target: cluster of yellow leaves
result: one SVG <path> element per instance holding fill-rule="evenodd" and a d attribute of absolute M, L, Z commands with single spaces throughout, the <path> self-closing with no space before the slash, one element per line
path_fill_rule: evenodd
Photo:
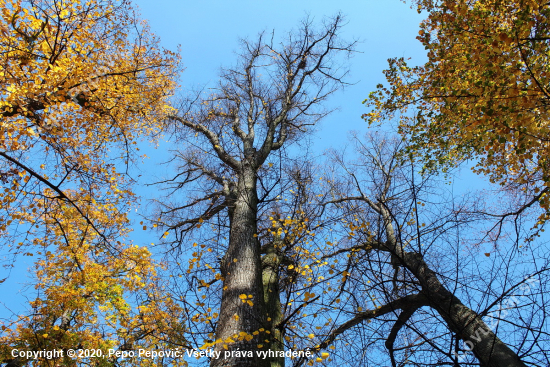
<path fill-rule="evenodd" d="M 166 101 L 174 89 L 179 60 L 175 54 L 158 48 L 156 39 L 149 33 L 145 24 L 137 18 L 126 2 L 102 0 L 87 1 L 84 5 L 78 2 L 49 0 L 27 2 L 0 0 L 0 156 L 0 176 L 4 189 L 1 194 L 2 209 L 7 212 L 6 223 L 17 218 L 8 211 L 11 206 L 27 209 L 30 223 L 41 215 L 34 197 L 56 200 L 72 200 L 63 193 L 64 187 L 77 188 L 79 199 L 95 206 L 105 204 L 107 210 L 111 210 L 124 200 L 129 201 L 130 192 L 121 188 L 123 181 L 116 164 L 129 164 L 137 137 L 159 130 L 160 118 L 168 107 Z M 44 188 L 54 189 L 50 195 L 44 195 Z M 79 215 L 86 217 L 86 213 L 81 210 Z M 3 223 L 2 230 L 7 230 L 7 226 Z"/>
<path fill-rule="evenodd" d="M 329 357 L 328 352 L 322 352 L 318 343 L 325 339 L 334 323 L 330 313 L 335 310 L 341 310 L 340 288 L 337 284 L 343 284 L 350 273 L 345 271 L 336 270 L 337 259 L 332 260 L 330 265 L 323 255 L 336 251 L 336 244 L 320 236 L 324 231 L 308 218 L 304 212 L 297 212 L 294 217 L 282 218 L 274 211 L 267 222 L 271 226 L 265 229 L 272 236 L 278 239 L 277 243 L 287 249 L 278 249 L 284 251 L 287 265 L 282 265 L 287 268 L 282 271 L 287 279 L 292 279 L 294 283 L 294 291 L 289 294 L 283 306 L 286 314 L 294 314 L 292 321 L 285 325 L 287 330 L 283 338 L 287 348 L 295 350 L 308 347 L 314 352 L 319 352 L 321 356 L 310 359 L 306 364 L 311 365 L 323 361 Z M 348 234 L 353 236 L 355 231 L 366 228 L 368 224 L 353 225 L 345 223 L 349 230 Z M 291 190 L 292 194 L 297 195 Z"/>
<path fill-rule="evenodd" d="M 37 252 L 41 258 L 35 264 L 37 297 L 31 302 L 32 316 L 22 316 L 7 325 L 3 325 L 4 335 L 0 339 L 0 355 L 7 360 L 13 347 L 22 350 L 84 349 L 101 349 L 106 356 L 108 348 L 118 349 L 121 345 L 149 348 L 154 344 L 166 341 L 183 343 L 183 312 L 173 300 L 165 295 L 156 273 L 156 266 L 147 248 L 128 245 L 119 241 L 106 245 L 97 240 L 98 234 L 90 231 L 89 224 L 77 219 L 79 215 L 73 205 L 59 204 L 50 206 L 50 214 L 44 218 L 44 226 L 55 231 L 55 235 L 35 239 L 33 245 L 44 252 Z M 101 227 L 108 223 L 123 235 L 125 223 L 119 223 L 116 215 L 108 216 L 102 211 L 93 213 L 94 221 Z M 106 362 L 102 359 L 91 359 L 90 363 L 95 366 Z M 74 362 L 69 358 L 57 362 L 70 365 Z M 50 242 L 52 238 L 57 238 L 56 242 Z"/>
<path fill-rule="evenodd" d="M 253 302 L 252 300 L 253 296 L 251 295 L 241 294 L 240 296 L 239 294 L 239 298 L 243 304 L 244 303 L 245 303 L 249 305 L 249 306 L 253 306 Z"/>
<path fill-rule="evenodd" d="M 158 129 L 158 122 L 155 118 L 164 109 L 163 102 L 174 88 L 173 80 L 177 59 L 175 55 L 158 49 L 154 38 L 126 4 L 107 1 L 94 1 L 81 5 L 75 2 L 41 1 L 22 5 L 20 1 L 0 2 L 2 10 L 2 31 L 0 43 L 2 70 L 0 74 L 2 129 L 0 145 L 5 151 L 29 149 L 40 143 L 57 147 L 78 149 L 84 161 L 94 148 L 103 153 L 102 146 L 105 142 L 119 142 L 130 143 L 142 134 Z M 141 32 L 134 35 L 130 34 L 132 26 L 141 27 Z"/>
<path fill-rule="evenodd" d="M 385 73 L 390 86 L 386 88 L 381 85 L 365 102 L 374 109 L 363 116 L 370 122 L 392 117 L 401 111 L 400 132 L 411 138 L 413 144 L 411 154 L 418 155 L 427 162 L 428 168 L 439 167 L 472 157 L 480 158 L 475 171 L 488 175 L 493 182 L 524 186 L 536 195 L 544 190 L 538 199 L 543 208 L 550 209 L 550 202 L 545 196 L 550 180 L 550 163 L 548 159 L 550 151 L 550 125 L 549 121 L 550 83 L 550 5 L 544 2 L 529 0 L 483 1 L 417 0 L 418 11 L 428 10 L 428 18 L 422 23 L 418 38 L 426 48 L 429 61 L 421 67 L 409 67 L 404 59 L 390 59 L 390 67 Z"/>
<path fill-rule="evenodd" d="M 13 252 L 36 256 L 36 298 L 31 302 L 32 316 L 22 316 L 3 325 L 2 345 L 29 350 L 72 348 L 115 348 L 124 343 L 145 345 L 167 339 L 167 332 L 182 336 L 180 312 L 173 301 L 162 295 L 162 289 L 152 287 L 159 281 L 148 249 L 122 242 L 128 226 L 127 211 L 134 199 L 121 173 L 135 154 L 137 140 L 159 130 L 162 118 L 169 109 L 167 102 L 175 87 L 175 78 L 179 70 L 179 56 L 158 46 L 158 41 L 126 1 L 108 0 L 70 1 L 48 0 L 28 1 L 0 0 L 0 178 L 3 188 L 0 192 L 1 213 L 0 234 Z M 0 352 L 9 360 L 9 351 L 3 348 Z M 58 363 L 73 364 L 67 360 Z"/>
<path fill-rule="evenodd" d="M 227 350 L 229 344 L 234 343 L 238 341 L 251 341 L 255 337 L 259 335 L 260 337 L 269 338 L 268 335 L 272 333 L 268 330 L 263 329 L 265 328 L 259 328 L 261 329 L 249 333 L 242 331 L 229 337 L 230 338 L 223 339 L 219 338 L 214 341 L 205 341 L 204 344 L 199 347 L 199 349 L 204 349 L 211 348 L 216 345 L 220 344 L 223 348 Z M 266 343 L 270 341 L 267 339 L 264 339 Z M 260 344 L 258 347 L 261 348 L 264 346 Z M 213 334 L 209 334 L 209 336 L 213 336 Z M 264 335 L 260 335 L 261 334 L 266 334 Z"/>

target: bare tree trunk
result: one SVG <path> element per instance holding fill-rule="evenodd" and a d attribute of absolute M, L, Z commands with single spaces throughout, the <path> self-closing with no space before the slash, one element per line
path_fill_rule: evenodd
<path fill-rule="evenodd" d="M 265 250 L 265 254 L 262 260 L 263 274 L 263 285 L 265 309 L 268 317 L 267 322 L 267 329 L 271 332 L 267 346 L 268 350 L 275 351 L 284 351 L 283 336 L 281 331 L 278 326 L 282 322 L 283 317 L 280 299 L 279 278 L 279 267 L 283 258 L 278 252 L 278 248 L 281 244 L 280 236 L 276 235 L 274 241 L 268 244 Z M 271 367 L 284 367 L 285 363 L 284 357 L 270 357 L 268 360 Z"/>
<path fill-rule="evenodd" d="M 454 295 L 442 285 L 434 272 L 426 264 L 421 255 L 414 253 L 405 253 L 403 260 L 404 265 L 416 276 L 422 286 L 423 293 L 427 295 L 431 304 L 445 320 L 451 330 L 457 334 L 472 351 L 483 367 L 527 367 L 514 352 L 496 336 L 478 314 L 466 306 Z"/>
<path fill-rule="evenodd" d="M 422 291 L 429 299 L 432 307 L 444 318 L 450 330 L 457 334 L 474 354 L 483 367 L 527 367 L 514 352 L 494 334 L 477 313 L 466 306 L 451 292 L 442 285 L 435 272 L 431 270 L 420 253 L 404 251 L 401 243 L 397 240 L 392 222 L 392 216 L 384 202 L 385 198 L 385 193 L 379 205 L 366 198 L 370 206 L 382 215 L 389 240 L 378 248 L 391 253 L 396 263 L 400 262 L 417 278 L 422 287 Z"/>
<path fill-rule="evenodd" d="M 194 98 L 184 99 L 179 109 L 183 113 L 168 116 L 168 128 L 183 140 L 189 139 L 190 130 L 199 140 L 199 151 L 192 148 L 182 155 L 183 169 L 174 180 L 165 181 L 177 190 L 187 185 L 204 185 L 197 191 L 206 191 L 202 197 L 195 197 L 189 204 L 176 207 L 164 204 L 159 217 L 165 216 L 171 224 L 158 220 L 175 233 L 174 245 L 181 246 L 184 236 L 227 209 L 230 223 L 229 244 L 220 264 L 223 286 L 219 320 L 216 325 L 216 351 L 222 352 L 220 358 L 211 361 L 211 367 L 232 366 L 269 366 L 269 362 L 257 356 L 271 340 L 280 340 L 280 334 L 270 335 L 279 316 L 270 314 L 268 322 L 264 305 L 261 250 L 257 237 L 258 195 L 257 187 L 258 172 L 265 175 L 268 169 L 262 168 L 270 154 L 282 148 L 289 137 L 296 141 L 327 113 L 319 105 L 343 85 L 343 78 L 348 72 L 336 58 L 336 54 L 350 54 L 355 44 L 342 41 L 338 35 L 342 26 L 342 17 L 337 15 L 325 23 L 319 31 L 312 30 L 310 20 L 304 21 L 299 32 L 287 35 L 279 52 L 277 44 L 264 42 L 262 34 L 256 42 L 243 41 L 243 51 L 236 69 L 224 69 L 218 87 L 212 95 L 205 96 L 201 93 Z M 196 208 L 200 214 L 192 218 L 177 219 L 182 208 Z M 267 202 L 271 191 L 262 186 L 263 200 Z M 198 142 L 194 138 L 191 146 L 195 147 Z M 283 350 L 282 342 L 276 348 Z M 274 282 L 267 285 L 273 290 Z"/>
<path fill-rule="evenodd" d="M 352 210 L 364 213 L 363 223 L 370 227 L 364 234 L 368 239 L 359 246 L 349 247 L 345 252 L 360 250 L 385 252 L 390 256 L 380 275 L 389 277 L 390 265 L 393 269 L 393 291 L 382 288 L 383 295 L 390 301 L 372 311 L 360 312 L 353 318 L 335 329 L 320 346 L 325 347 L 339 335 L 363 321 L 376 318 L 391 311 L 401 310 L 398 319 L 394 322 L 385 344 L 389 352 L 392 367 L 403 365 L 396 362 L 394 344 L 398 333 L 407 324 L 413 327 L 411 317 L 420 309 L 428 307 L 437 312 L 444 321 L 445 327 L 463 343 L 462 354 L 454 353 L 444 347 L 447 339 L 433 345 L 444 357 L 437 360 L 452 359 L 456 366 L 463 364 L 462 358 L 471 351 L 482 367 L 527 367 L 519 355 L 499 338 L 475 311 L 464 305 L 458 297 L 441 282 L 438 274 L 430 268 L 424 257 L 421 243 L 440 241 L 448 223 L 454 228 L 471 220 L 470 215 L 462 218 L 452 205 L 453 217 L 433 210 L 436 219 L 431 226 L 421 230 L 425 225 L 420 219 L 416 204 L 422 204 L 418 194 L 422 186 L 429 187 L 429 177 L 423 178 L 420 187 L 413 182 L 418 168 L 414 164 L 398 158 L 402 153 L 407 151 L 407 142 L 397 141 L 388 144 L 385 138 L 375 134 L 367 137 L 368 144 L 358 140 L 361 155 L 367 158 L 360 161 L 365 173 L 372 175 L 366 181 L 356 173 L 358 165 L 347 168 L 344 157 L 336 154 L 335 159 L 345 169 L 359 195 L 350 195 L 347 184 L 334 183 L 333 191 L 349 194 L 327 202 L 333 204 L 349 202 L 363 202 L 364 206 L 349 205 L 341 206 L 344 214 L 359 220 Z M 420 290 L 416 295 L 408 294 L 407 284 L 409 275 Z M 372 196 L 366 195 L 362 188 L 363 182 L 373 184 Z M 418 250 L 404 251 L 413 248 L 411 240 L 418 241 Z M 399 269 L 404 269 L 403 280 L 398 280 Z M 379 222 L 373 226 L 367 221 L 374 218 Z M 408 205 L 413 208 L 411 212 L 402 210 Z M 443 224 L 438 220 L 442 217 L 450 221 Z M 430 190 L 428 196 L 434 197 L 434 193 Z M 416 216 L 412 222 L 410 213 Z M 433 237 L 429 237 L 432 232 L 438 234 Z M 405 353 L 404 359 L 409 360 Z"/>
<path fill-rule="evenodd" d="M 257 353 L 259 341 L 266 335 L 258 332 L 265 324 L 265 313 L 263 309 L 263 294 L 261 261 L 259 244 L 256 237 L 257 231 L 257 208 L 258 200 L 256 190 L 256 179 L 254 170 L 245 165 L 238 184 L 236 201 L 230 211 L 230 237 L 228 249 L 222 261 L 222 275 L 224 279 L 220 316 L 216 333 L 216 340 L 222 340 L 216 345 L 215 350 L 220 351 L 221 355 L 219 359 L 213 359 L 211 363 L 212 367 L 230 366 L 234 367 L 247 366 L 267 366 L 266 361 L 258 357 Z"/>

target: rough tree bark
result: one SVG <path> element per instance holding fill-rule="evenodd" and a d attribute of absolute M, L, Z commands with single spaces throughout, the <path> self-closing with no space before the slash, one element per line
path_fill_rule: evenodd
<path fill-rule="evenodd" d="M 257 337 L 252 337 L 252 333 L 261 329 L 265 324 L 266 319 L 264 310 L 260 248 L 256 239 L 257 227 L 256 221 L 258 200 L 256 188 L 256 173 L 250 161 L 253 156 L 245 157 L 242 171 L 238 177 L 236 199 L 233 206 L 229 208 L 230 230 L 229 245 L 221 264 L 222 274 L 224 284 L 218 326 L 216 333 L 216 340 L 223 340 L 222 344 L 217 344 L 215 349 L 222 352 L 223 357 L 212 362 L 212 366 L 260 366 L 265 365 L 265 361 L 259 359 L 254 352 L 252 358 L 243 359 L 231 356 L 225 357 L 225 346 L 232 346 L 227 350 L 254 351 L 262 334 Z M 241 331 L 247 333 L 244 340 L 235 340 Z"/>
<path fill-rule="evenodd" d="M 380 220 L 380 227 L 376 229 L 369 228 L 376 236 L 367 235 L 370 239 L 348 250 L 370 252 L 377 251 L 388 254 L 395 273 L 393 280 L 394 293 L 389 298 L 394 300 L 376 310 L 360 314 L 335 330 L 322 346 L 329 345 L 338 335 L 365 320 L 372 319 L 391 311 L 400 310 L 399 316 L 386 341 L 386 347 L 390 353 L 392 366 L 397 366 L 394 356 L 393 345 L 398 332 L 421 307 L 431 307 L 442 317 L 451 332 L 470 346 L 481 367 L 525 367 L 526 365 L 514 351 L 499 338 L 474 310 L 468 307 L 450 290 L 441 282 L 439 276 L 426 262 L 421 247 L 414 251 L 410 251 L 411 243 L 401 239 L 400 231 L 403 226 L 395 220 L 400 215 L 391 209 L 406 206 L 392 188 L 394 184 L 394 176 L 399 176 L 396 172 L 401 163 L 397 158 L 397 149 L 389 159 L 381 157 L 381 149 L 368 152 L 363 152 L 370 162 L 369 172 L 380 172 L 372 176 L 372 181 L 376 187 L 371 195 L 365 194 L 360 185 L 356 173 L 350 170 L 340 161 L 360 195 L 348 196 L 350 192 L 343 192 L 338 199 L 331 200 L 325 204 L 339 204 L 347 202 L 361 203 Z M 399 269 L 412 275 L 419 287 L 419 293 L 414 295 L 397 295 L 397 273 Z M 404 192 L 402 181 L 394 185 L 399 187 L 398 192 Z M 401 302 L 408 297 L 415 297 L 415 302 Z M 414 236 L 421 242 L 420 234 Z M 416 195 L 410 197 L 416 202 Z M 385 144 L 380 142 L 372 144 Z"/>
<path fill-rule="evenodd" d="M 404 252 L 404 246 L 398 240 L 396 236 L 391 213 L 387 206 L 386 195 L 382 195 L 377 204 L 365 196 L 364 199 L 370 207 L 382 216 L 386 228 L 387 240 L 383 243 L 372 243 L 371 246 L 379 250 L 388 252 L 398 261 L 399 265 L 409 270 L 419 282 L 422 288 L 422 293 L 429 299 L 429 305 L 435 309 L 447 323 L 448 328 L 458 335 L 463 341 L 473 343 L 473 352 L 483 366 L 490 367 L 527 367 L 514 352 L 493 333 L 487 324 L 483 321 L 479 315 L 465 305 L 450 291 L 440 282 L 435 272 L 429 267 L 420 253 L 416 252 Z"/>
<path fill-rule="evenodd" d="M 284 257 L 279 253 L 279 249 L 283 246 L 279 235 L 275 235 L 274 240 L 266 244 L 263 250 L 265 254 L 262 260 L 263 273 L 262 274 L 264 298 L 265 309 L 267 318 L 266 329 L 270 330 L 271 334 L 268 339 L 267 349 L 274 351 L 284 351 L 283 338 L 283 334 L 278 325 L 283 321 L 283 315 L 281 306 L 279 280 L 280 282 L 279 269 Z M 282 357 L 272 357 L 268 359 L 271 367 L 284 367 L 286 360 Z"/>
<path fill-rule="evenodd" d="M 277 319 L 278 297 L 266 297 L 266 287 L 276 293 L 274 274 L 267 275 L 268 269 L 275 270 L 270 263 L 272 254 L 266 254 L 263 273 L 257 222 L 259 205 L 269 200 L 271 189 L 262 188 L 263 192 L 259 195 L 258 176 L 267 172 L 262 166 L 271 153 L 296 140 L 329 111 L 320 109 L 320 104 L 343 84 L 342 79 L 346 73 L 336 58 L 338 54 L 352 52 L 353 44 L 343 44 L 337 35 L 343 23 L 340 15 L 325 22 L 321 31 L 314 31 L 309 21 L 304 21 L 298 31 L 290 34 L 280 45 L 266 44 L 262 35 L 254 43 L 243 41 L 243 53 L 236 68 L 223 70 L 220 84 L 210 96 L 199 95 L 183 102 L 177 114 L 167 117 L 168 126 L 179 140 L 188 140 L 191 146 L 201 148 L 178 154 L 183 163 L 182 169 L 174 179 L 166 181 L 176 189 L 201 182 L 198 187 L 205 196 L 192 198 L 190 204 L 180 205 L 161 204 L 158 226 L 175 234 L 174 246 L 182 246 L 185 235 L 222 211 L 227 212 L 229 219 L 229 242 L 222 257 L 220 266 L 223 282 L 220 313 L 215 332 L 215 350 L 223 352 L 221 358 L 212 360 L 211 366 L 267 366 L 271 363 L 281 363 L 257 358 L 256 351 L 265 350 L 265 339 L 273 340 L 269 347 L 282 349 L 279 335 L 270 335 Z M 189 219 L 189 211 L 193 207 L 199 215 Z"/>

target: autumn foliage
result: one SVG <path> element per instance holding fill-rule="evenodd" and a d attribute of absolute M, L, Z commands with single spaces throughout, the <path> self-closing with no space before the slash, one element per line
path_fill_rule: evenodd
<path fill-rule="evenodd" d="M 477 159 L 476 172 L 488 175 L 492 181 L 513 188 L 520 187 L 527 192 L 547 210 L 550 206 L 546 193 L 550 184 L 549 140 L 549 49 L 550 29 L 549 25 L 550 7 L 547 2 L 518 0 L 498 1 L 446 1 L 420 0 L 415 2 L 419 11 L 427 11 L 427 19 L 422 22 L 418 37 L 427 50 L 428 62 L 421 66 L 410 67 L 404 58 L 390 59 L 386 76 L 389 86 L 381 86 L 365 102 L 374 109 L 363 117 L 372 123 L 400 114 L 399 124 L 401 133 L 411 138 L 414 145 L 410 148 L 430 167 L 439 167 L 473 158 Z"/>
<path fill-rule="evenodd" d="M 172 94 L 180 61 L 176 54 L 159 48 L 157 41 L 126 1 L 91 0 L 87 2 L 47 0 L 27 1 L 1 1 L 0 5 L 0 177 L 2 184 L 0 226 L 4 250 L 15 260 L 21 255 L 33 256 L 36 296 L 31 296 L 29 314 L 17 315 L 2 325 L 0 359 L 21 366 L 25 361 L 12 359 L 9 351 L 14 347 L 27 350 L 79 348 L 121 348 L 122 344 L 147 343 L 176 328 L 166 326 L 179 312 L 170 301 L 163 298 L 155 264 L 146 248 L 133 246 L 126 237 L 129 221 L 126 213 L 135 199 L 124 173 L 135 158 L 137 140 L 158 130 L 160 118 L 167 110 L 167 98 Z M 103 363 L 101 358 L 90 363 Z"/>
<path fill-rule="evenodd" d="M 347 60 L 357 45 L 341 38 L 344 17 L 325 18 L 317 28 L 307 17 L 297 29 L 281 37 L 261 33 L 255 40 L 243 40 L 236 64 L 221 70 L 218 84 L 181 98 L 170 108 L 180 66 L 178 55 L 164 49 L 126 0 L 25 0 L 0 0 L 0 237 L 7 268 L 17 266 L 23 255 L 34 260 L 25 293 L 29 306 L 0 321 L 0 363 L 10 366 L 184 366 L 193 354 L 203 366 L 267 366 L 449 364 L 519 367 L 547 362 L 548 263 L 544 246 L 533 240 L 529 259 L 519 243 L 534 231 L 527 229 L 521 210 L 500 216 L 490 212 L 484 198 L 455 198 L 436 169 L 477 157 L 476 170 L 509 189 L 526 192 L 522 210 L 537 202 L 548 211 L 547 195 L 550 179 L 547 112 L 548 24 L 549 6 L 532 1 L 414 1 L 427 15 L 418 38 L 428 50 L 428 63 L 410 68 L 404 59 L 391 59 L 386 75 L 389 85 L 372 93 L 366 103 L 373 109 L 363 117 L 373 123 L 397 116 L 403 138 L 380 134 L 354 135 L 353 148 L 329 151 L 322 162 L 308 154 L 308 135 L 328 112 L 324 102 L 347 83 Z M 153 214 L 138 225 L 140 231 L 153 226 L 161 238 L 155 251 L 130 241 L 132 210 L 136 200 L 129 172 L 137 157 L 140 138 L 165 133 L 176 147 L 171 153 L 172 170 L 157 183 L 168 195 L 157 199 Z M 108 352 L 162 351 L 180 349 L 180 356 L 157 358 L 108 356 Z M 66 351 L 62 358 L 31 360 L 11 353 L 15 351 Z M 68 350 L 92 350 L 95 355 L 73 358 Z"/>

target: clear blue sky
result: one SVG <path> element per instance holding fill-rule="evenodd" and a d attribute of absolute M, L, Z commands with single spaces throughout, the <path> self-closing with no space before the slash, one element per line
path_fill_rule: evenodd
<path fill-rule="evenodd" d="M 425 50 L 416 38 L 422 16 L 399 0 L 360 0 L 348 1 L 302 0 L 252 1 L 248 0 L 214 1 L 139 0 L 133 2 L 139 7 L 142 17 L 148 20 L 153 32 L 159 36 L 164 47 L 175 50 L 180 44 L 183 63 L 186 68 L 182 76 L 181 84 L 183 89 L 207 83 L 216 83 L 219 66 L 231 66 L 236 60 L 235 53 L 238 49 L 238 38 L 253 38 L 262 30 L 283 34 L 298 26 L 300 20 L 308 14 L 316 20 L 341 12 L 349 22 L 344 28 L 344 38 L 360 40 L 355 57 L 351 61 L 351 73 L 349 81 L 358 83 L 331 98 L 332 107 L 340 107 L 338 111 L 326 118 L 320 128 L 315 148 L 322 150 L 334 145 L 340 145 L 346 141 L 348 131 L 353 130 L 365 131 L 368 126 L 359 118 L 366 110 L 361 103 L 377 84 L 384 81 L 382 72 L 387 66 L 387 58 L 400 56 L 412 57 L 412 64 L 425 62 Z"/>
<path fill-rule="evenodd" d="M 313 139 L 314 154 L 321 154 L 328 148 L 341 148 L 348 142 L 349 132 L 354 129 L 362 135 L 369 127 L 360 116 L 367 111 L 362 102 L 378 83 L 386 82 L 382 71 L 387 67 L 387 59 L 393 57 L 412 57 L 411 64 L 422 64 L 426 61 L 425 50 L 416 38 L 423 17 L 400 0 L 363 0 L 347 1 L 303 0 L 253 1 L 245 0 L 221 1 L 134 0 L 143 18 L 147 20 L 151 29 L 160 39 L 163 47 L 174 50 L 180 46 L 183 64 L 185 68 L 180 81 L 182 93 L 192 88 L 207 85 L 213 86 L 217 81 L 220 67 L 231 67 L 236 61 L 240 38 L 255 38 L 262 30 L 282 35 L 298 27 L 301 20 L 308 15 L 319 23 L 326 16 L 332 16 L 341 11 L 348 23 L 343 29 L 343 39 L 358 40 L 357 52 L 350 61 L 350 74 L 347 81 L 354 84 L 337 93 L 329 100 L 330 108 L 339 108 L 321 122 Z M 161 142 L 158 149 L 144 149 L 149 158 L 141 168 L 141 180 L 147 184 L 170 176 L 168 165 L 158 165 L 170 159 L 167 150 L 168 144 Z M 141 234 L 140 226 L 136 226 L 138 244 L 157 243 L 158 237 L 155 233 Z M 155 188 L 141 186 L 136 191 L 145 199 L 159 194 Z M 142 200 L 143 206 L 138 212 L 145 210 L 146 200 Z"/>

